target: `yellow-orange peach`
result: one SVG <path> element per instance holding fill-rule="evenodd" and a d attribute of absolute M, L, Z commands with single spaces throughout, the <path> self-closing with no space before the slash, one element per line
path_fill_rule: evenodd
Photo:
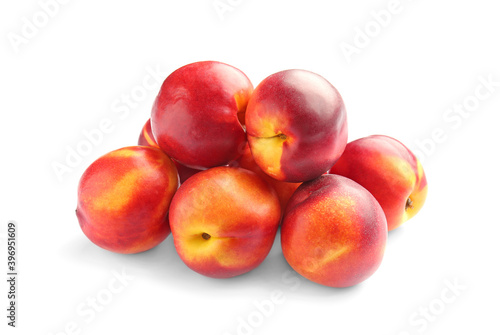
<path fill-rule="evenodd" d="M 393 230 L 417 214 L 424 204 L 427 194 L 427 180 L 422 166 L 413 153 L 399 141 L 388 136 L 380 135 L 374 135 L 349 142 L 341 157 L 330 171 L 330 173 L 345 176 L 360 184 L 373 194 L 383 209 L 387 219 L 389 231 Z"/>
<path fill-rule="evenodd" d="M 216 278 L 224 278 L 236 276 L 247 272 L 258 266 L 265 258 L 271 249 L 278 228 L 281 212 L 279 200 L 273 188 L 254 173 L 245 169 L 225 166 L 212 168 L 198 173 L 182 184 L 172 200 L 169 216 L 175 247 L 180 257 L 189 268 L 203 275 Z"/>
<path fill-rule="evenodd" d="M 154 247 L 163 241 L 170 232 L 168 221 L 168 211 L 171 200 L 178 187 L 178 177 L 175 165 L 160 149 L 144 146 L 132 146 L 119 149 L 106 154 L 95 161 L 87 168 L 80 180 L 78 188 L 78 200 L 76 214 L 81 228 L 85 235 L 95 244 L 103 248 L 114 252 L 127 254 L 145 251 Z"/>
<path fill-rule="evenodd" d="M 311 181 L 303 183 L 296 191 L 290 200 L 287 207 L 281 228 L 281 241 L 283 253 L 287 261 L 293 269 L 306 278 L 320 284 L 335 287 L 347 287 L 360 283 L 369 277 L 378 269 L 384 254 L 387 237 L 387 225 L 382 208 L 371 194 L 359 184 L 345 177 L 334 175 L 323 175 Z"/>

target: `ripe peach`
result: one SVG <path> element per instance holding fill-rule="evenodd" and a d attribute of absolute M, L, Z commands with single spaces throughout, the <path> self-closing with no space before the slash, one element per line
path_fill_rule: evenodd
<path fill-rule="evenodd" d="M 216 278 L 224 278 L 236 276 L 247 272 L 255 268 L 265 259 L 273 244 L 278 227 L 281 213 L 279 200 L 273 188 L 254 173 L 240 168 L 223 166 L 209 169 L 198 173 L 183 183 L 172 200 L 169 216 L 175 247 L 180 257 L 189 268 L 203 275 Z"/>
<path fill-rule="evenodd" d="M 412 217 L 421 209 L 425 201 L 427 193 L 427 180 L 421 164 L 412 152 L 400 142 L 393 138 L 382 135 L 374 135 L 349 142 L 342 156 L 330 171 L 330 173 L 345 176 L 360 184 L 373 194 L 383 209 L 387 219 L 389 231 L 393 230 Z"/>
<path fill-rule="evenodd" d="M 240 167 L 251 171 L 255 173 L 260 177 L 267 182 L 274 188 L 278 195 L 283 213 L 291 196 L 300 185 L 302 183 L 291 183 L 279 181 L 271 177 L 262 171 L 253 158 L 249 147 L 247 143 L 244 149 L 241 157 L 235 161 L 231 162 L 229 165 L 231 166 Z"/>
<path fill-rule="evenodd" d="M 158 144 L 156 142 L 152 133 L 150 120 L 149 118 L 143 127 L 140 135 L 138 141 L 138 145 L 149 146 L 159 148 Z M 195 174 L 201 171 L 201 170 L 189 168 L 190 167 L 185 166 L 174 160 L 172 160 L 176 166 L 180 179 L 180 183 L 182 183 L 190 177 Z"/>
<path fill-rule="evenodd" d="M 333 175 L 323 175 L 311 181 L 303 183 L 293 195 L 287 207 L 281 228 L 281 241 L 283 253 L 287 261 L 293 269 L 306 278 L 320 284 L 335 287 L 348 287 L 364 281 L 376 271 L 382 261 L 387 238 L 387 225 L 383 211 L 379 204 L 369 192 L 357 183 L 345 177 Z"/>
<path fill-rule="evenodd" d="M 246 110 L 248 100 L 253 90 L 252 84 L 243 72 L 229 65 L 213 61 L 206 61 L 189 64 L 178 69 L 168 76 L 164 82 L 153 106 L 151 117 L 152 130 L 156 141 L 161 148 L 168 155 L 182 164 L 195 169 L 203 169 L 227 164 L 238 157 L 246 141 L 245 130 L 240 122 Z"/>
<path fill-rule="evenodd" d="M 266 173 L 277 180 L 291 182 L 300 182 L 314 179 L 329 170 L 342 153 L 347 142 L 347 119 L 344 104 L 339 92 L 324 78 L 317 74 L 303 70 L 286 70 L 272 75 L 263 80 L 256 88 L 249 101 L 245 118 L 248 140 L 254 158 L 258 166 Z"/>
<path fill-rule="evenodd" d="M 145 251 L 154 247 L 163 241 L 170 232 L 168 221 L 168 211 L 171 200 L 178 187 L 178 175 L 174 164 L 160 149 L 144 146 L 132 146 L 119 149 L 106 154 L 95 161 L 87 168 L 80 180 L 78 188 L 78 200 L 76 214 L 81 228 L 85 235 L 94 243 L 103 248 L 114 252 L 127 254 Z"/>

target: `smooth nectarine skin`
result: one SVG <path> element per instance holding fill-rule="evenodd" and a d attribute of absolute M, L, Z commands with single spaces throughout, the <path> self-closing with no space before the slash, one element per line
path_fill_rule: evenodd
<path fill-rule="evenodd" d="M 357 182 L 370 191 L 381 205 L 386 215 L 389 231 L 393 230 L 412 217 L 421 209 L 425 201 L 427 193 L 427 180 L 421 164 L 412 152 L 398 140 L 385 135 L 374 135 L 349 142 L 342 156 L 332 168 L 329 173 L 345 176 Z"/>
<path fill-rule="evenodd" d="M 204 169 L 217 166 L 225 165 L 239 156 L 246 141 L 245 131 L 240 121 L 246 110 L 248 100 L 253 90 L 252 84 L 243 72 L 229 65 L 213 61 L 206 61 L 189 64 L 178 69 L 168 76 L 164 82 L 153 106 L 151 117 L 152 132 L 157 143 L 168 156 L 186 166 L 197 169 Z"/>
<path fill-rule="evenodd" d="M 99 158 L 90 165 L 81 177 L 78 188 L 78 200 L 76 214 L 81 228 L 84 233 L 94 244 L 111 251 L 125 254 L 142 252 L 151 249 L 163 241 L 170 232 L 168 221 L 168 211 L 171 200 L 178 186 L 178 175 L 174 164 L 160 149 L 144 146 L 132 146 L 113 151 Z"/>
<path fill-rule="evenodd" d="M 254 158 L 259 167 L 266 173 L 277 180 L 291 182 L 300 182 L 313 179 L 328 171 L 341 155 L 347 142 L 347 118 L 344 103 L 338 91 L 324 78 L 317 74 L 303 70 L 286 70 L 272 75 L 263 80 L 256 88 L 250 99 L 245 117 L 248 140 Z"/>
<path fill-rule="evenodd" d="M 158 144 L 156 142 L 152 133 L 150 120 L 149 118 L 143 127 L 140 134 L 138 141 L 138 145 L 149 146 L 159 148 Z M 185 166 L 174 160 L 173 160 L 178 172 L 180 180 L 180 183 L 182 183 L 190 177 L 195 174 L 202 170 L 194 169 Z"/>
<path fill-rule="evenodd" d="M 293 269 L 306 278 L 320 284 L 335 287 L 347 287 L 360 283 L 372 275 L 380 265 L 384 254 L 387 237 L 387 225 L 384 214 L 380 206 L 373 196 L 363 187 L 351 180 L 341 176 L 331 175 L 323 175 L 316 179 L 302 184 L 293 195 L 288 204 L 281 228 L 281 241 L 283 253 L 287 261 Z"/>
<path fill-rule="evenodd" d="M 290 198 L 295 191 L 300 185 L 302 183 L 291 183 L 279 181 L 271 177 L 262 171 L 253 158 L 252 154 L 248 145 L 246 145 L 241 157 L 234 161 L 229 164 L 231 166 L 240 167 L 251 171 L 255 173 L 260 177 L 271 185 L 276 191 L 280 201 L 282 211 L 283 213 Z"/>
<path fill-rule="evenodd" d="M 180 257 L 189 268 L 203 275 L 216 278 L 227 278 L 245 273 L 255 268 L 265 259 L 273 244 L 278 227 L 281 214 L 279 200 L 273 188 L 254 173 L 244 169 L 224 166 L 205 170 L 188 179 L 178 190 L 172 201 L 169 216 L 175 247 Z"/>

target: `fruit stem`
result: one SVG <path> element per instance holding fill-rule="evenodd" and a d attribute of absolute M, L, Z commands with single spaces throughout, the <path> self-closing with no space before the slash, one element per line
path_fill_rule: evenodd
<path fill-rule="evenodd" d="M 406 202 L 405 209 L 406 210 L 408 210 L 408 208 L 413 209 L 413 202 L 409 197 Z"/>
<path fill-rule="evenodd" d="M 209 240 L 211 237 L 212 236 L 206 233 L 202 233 L 202 238 L 206 240 Z"/>

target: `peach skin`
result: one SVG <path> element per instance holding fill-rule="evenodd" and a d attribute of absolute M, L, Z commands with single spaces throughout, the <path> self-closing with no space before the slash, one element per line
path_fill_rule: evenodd
<path fill-rule="evenodd" d="M 163 241 L 170 232 L 168 221 L 168 211 L 171 200 L 178 187 L 178 177 L 175 165 L 160 149 L 144 146 L 132 146 L 119 149 L 106 154 L 92 163 L 83 174 L 78 185 L 78 200 L 76 214 L 82 231 L 94 244 L 111 251 L 124 254 L 137 253 L 151 249 Z"/>
<path fill-rule="evenodd" d="M 204 169 L 224 165 L 239 157 L 240 153 L 246 142 L 246 137 L 244 127 L 240 122 L 244 117 L 248 101 L 253 89 L 251 82 L 243 72 L 229 65 L 213 61 L 205 61 L 186 65 L 178 69 L 168 76 L 164 82 L 152 108 L 151 121 L 152 130 L 155 140 L 163 151 L 170 157 L 183 165 L 196 169 Z"/>
<path fill-rule="evenodd" d="M 249 101 L 245 118 L 248 139 L 253 157 L 258 166 L 267 174 L 276 180 L 291 182 L 301 182 L 313 179 L 323 174 L 329 170 L 341 155 L 347 142 L 347 119 L 344 103 L 338 91 L 324 78 L 317 74 L 303 70 L 286 70 L 272 75 L 264 79 L 256 88 Z"/>
<path fill-rule="evenodd" d="M 138 145 L 149 146 L 159 148 L 158 144 L 156 142 L 152 133 L 150 120 L 149 118 L 143 127 L 140 134 L 138 141 Z M 190 177 L 195 174 L 202 170 L 194 169 L 185 166 L 174 160 L 172 160 L 176 166 L 180 179 L 180 183 L 182 183 Z"/>
<path fill-rule="evenodd" d="M 330 171 L 330 173 L 345 176 L 359 183 L 373 194 L 382 207 L 386 216 L 389 231 L 395 229 L 415 215 L 423 207 L 427 194 L 427 180 L 422 166 L 413 153 L 399 141 L 388 136 L 380 135 L 374 135 L 349 142 L 342 156 Z"/>
<path fill-rule="evenodd" d="M 197 173 L 180 186 L 172 201 L 169 216 L 175 247 L 180 257 L 189 268 L 203 275 L 215 278 L 227 278 L 243 274 L 255 268 L 265 259 L 273 244 L 278 227 L 281 213 L 279 200 L 273 188 L 254 173 L 240 168 L 223 166 L 213 168 Z"/>
<path fill-rule="evenodd" d="M 160 148 L 156 142 L 153 135 L 151 127 L 151 119 L 148 119 L 144 125 L 139 136 L 138 143 L 138 145 L 143 146 L 148 146 L 158 148 Z"/>
<path fill-rule="evenodd" d="M 288 204 L 281 228 L 281 241 L 283 253 L 285 258 L 292 268 L 307 279 L 326 286 L 337 287 L 346 287 L 355 285 L 367 279 L 378 269 L 384 254 L 387 237 L 387 225 L 382 208 L 371 194 L 359 184 L 345 177 L 334 175 L 323 175 L 314 180 L 303 183 L 294 194 Z"/>
<path fill-rule="evenodd" d="M 291 196 L 300 185 L 302 183 L 291 183 L 279 181 L 271 177 L 262 171 L 259 166 L 255 163 L 248 144 L 247 144 L 244 149 L 241 157 L 235 161 L 231 162 L 229 165 L 231 166 L 240 167 L 251 171 L 255 173 L 260 177 L 267 182 L 274 188 L 278 195 L 283 213 Z"/>

